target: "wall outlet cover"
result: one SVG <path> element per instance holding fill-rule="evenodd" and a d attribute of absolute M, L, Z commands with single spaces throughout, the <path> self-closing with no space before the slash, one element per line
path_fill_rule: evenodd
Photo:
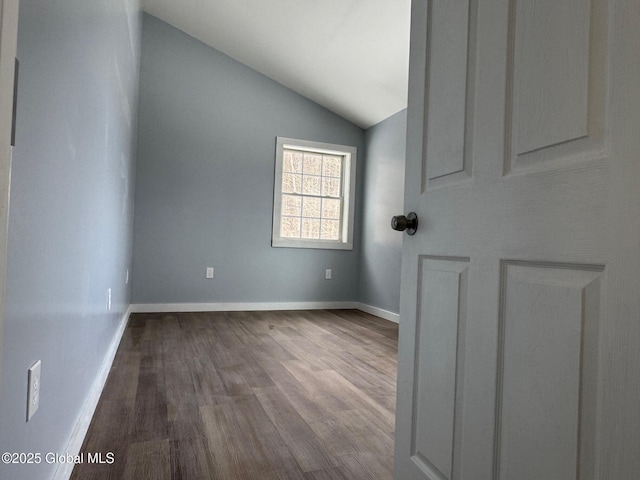
<path fill-rule="evenodd" d="M 29 369 L 28 374 L 27 408 L 27 420 L 28 422 L 39 408 L 40 388 L 41 360 L 37 360 Z"/>

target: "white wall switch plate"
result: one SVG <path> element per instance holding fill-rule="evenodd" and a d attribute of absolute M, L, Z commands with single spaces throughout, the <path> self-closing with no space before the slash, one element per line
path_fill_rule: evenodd
<path fill-rule="evenodd" d="M 127 269 L 126 272 L 125 284 L 128 284 L 129 282 L 129 269 Z"/>
<path fill-rule="evenodd" d="M 29 369 L 28 374 L 27 408 L 27 421 L 29 421 L 39 407 L 40 389 L 41 361 L 37 360 Z"/>
<path fill-rule="evenodd" d="M 111 311 L 112 301 L 112 292 L 111 288 L 109 288 L 107 294 L 107 311 Z"/>
<path fill-rule="evenodd" d="M 326 269 L 325 274 L 325 279 L 327 279 L 327 280 L 332 278 L 332 270 L 330 269 Z"/>
<path fill-rule="evenodd" d="M 214 268 L 212 267 L 207 267 L 206 270 L 206 277 L 207 279 L 211 279 L 214 278 Z"/>

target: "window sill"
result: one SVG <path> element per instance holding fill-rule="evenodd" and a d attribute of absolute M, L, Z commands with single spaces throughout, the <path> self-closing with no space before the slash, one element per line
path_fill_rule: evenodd
<path fill-rule="evenodd" d="M 328 241 L 301 240 L 291 239 L 274 238 L 272 241 L 272 247 L 277 248 L 297 248 L 316 249 L 339 250 L 353 250 L 353 244 L 344 242 Z"/>

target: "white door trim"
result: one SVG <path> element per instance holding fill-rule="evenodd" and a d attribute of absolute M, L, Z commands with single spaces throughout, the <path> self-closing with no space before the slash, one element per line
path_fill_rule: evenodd
<path fill-rule="evenodd" d="M 11 141 L 11 135 L 13 115 L 13 101 L 15 62 L 17 43 L 18 15 L 18 0 L 0 0 L 0 362 L 2 347 L 2 335 L 4 316 L 4 299 L 7 251 L 7 234 L 9 203 L 11 159 L 12 152 Z"/>

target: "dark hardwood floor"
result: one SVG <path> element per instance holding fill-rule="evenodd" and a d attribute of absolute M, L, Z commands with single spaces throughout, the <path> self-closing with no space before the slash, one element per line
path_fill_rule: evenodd
<path fill-rule="evenodd" d="M 135 314 L 131 317 L 82 449 L 86 462 L 76 466 L 71 479 L 156 480 L 332 480 L 392 480 L 396 379 L 397 325 L 357 311 L 241 312 L 165 314 Z M 113 463 L 87 464 L 87 453 L 113 453 Z"/>

